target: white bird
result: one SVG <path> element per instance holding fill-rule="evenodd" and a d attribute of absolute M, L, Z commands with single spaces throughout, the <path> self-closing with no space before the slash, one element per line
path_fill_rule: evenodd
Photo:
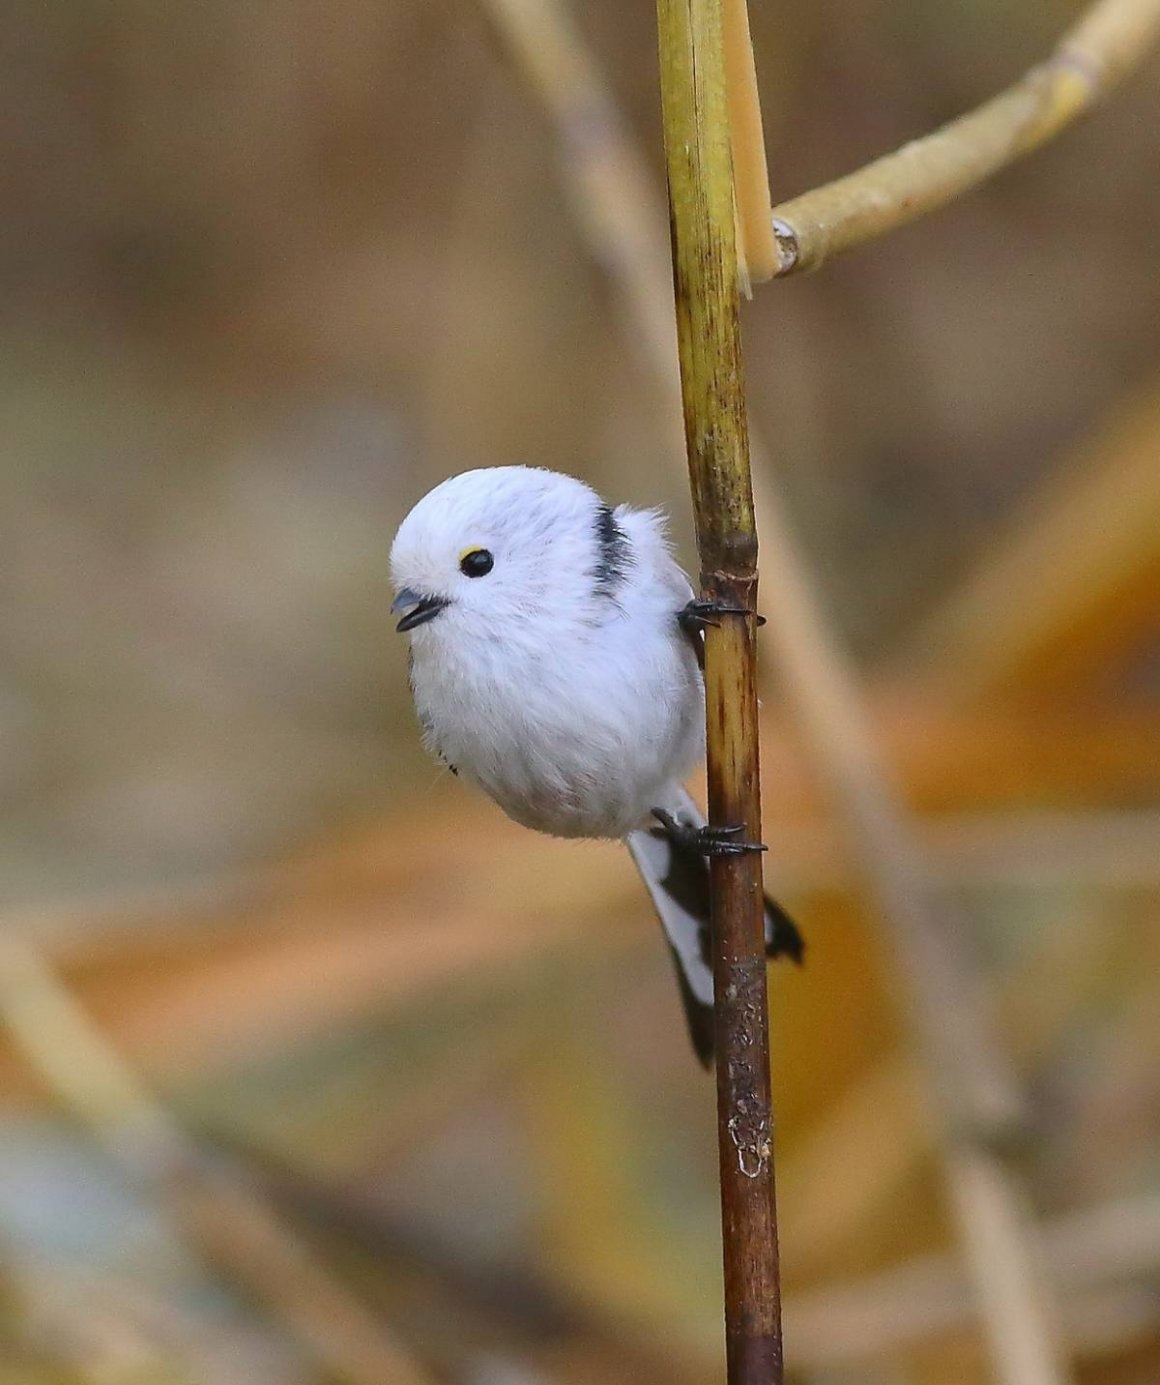
<path fill-rule="evenodd" d="M 469 471 L 444 481 L 417 503 L 397 531 L 390 557 L 399 630 L 411 633 L 411 689 L 427 747 L 455 773 L 477 783 L 510 817 L 528 828 L 562 837 L 624 839 L 645 882 L 673 952 L 694 1048 L 707 1066 L 713 1055 L 713 981 L 708 942 L 709 878 L 706 855 L 765 849 L 738 839 L 739 827 L 709 828 L 682 783 L 704 752 L 703 629 L 716 608 L 695 600 L 689 581 L 672 556 L 660 512 L 608 507 L 586 483 L 548 470 L 514 466 Z M 802 939 L 784 911 L 766 899 L 766 953 L 802 959 Z"/>

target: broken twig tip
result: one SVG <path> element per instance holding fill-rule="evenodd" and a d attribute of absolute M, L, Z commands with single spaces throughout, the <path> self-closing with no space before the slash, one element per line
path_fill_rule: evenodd
<path fill-rule="evenodd" d="M 791 273 L 797 265 L 799 250 L 797 235 L 791 226 L 780 218 L 774 217 L 772 221 L 777 253 L 777 265 L 775 277 L 780 277 Z"/>

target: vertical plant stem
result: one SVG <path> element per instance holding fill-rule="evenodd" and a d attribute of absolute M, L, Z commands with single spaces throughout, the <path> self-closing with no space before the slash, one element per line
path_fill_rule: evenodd
<path fill-rule="evenodd" d="M 978 970 L 964 951 L 962 929 L 947 915 L 946 904 L 861 705 L 856 672 L 830 625 L 761 440 L 753 435 L 758 511 L 764 519 L 766 581 L 777 593 L 765 632 L 819 770 L 828 782 L 832 801 L 895 947 L 915 1044 L 925 1061 L 951 1201 L 997 1379 L 1014 1385 L 1060 1385 L 1069 1378 L 1063 1346 L 1034 1251 L 1034 1225 L 1026 1211 L 1019 1171 L 1006 1157 L 1022 1124 L 1023 1102 L 1012 1066 L 993 1032 Z M 494 16 L 555 121 L 565 156 L 560 163 L 579 221 L 599 262 L 618 284 L 632 341 L 652 366 L 667 400 L 678 394 L 668 324 L 669 293 L 663 268 L 663 207 L 652 191 L 645 161 L 635 147 L 592 55 L 581 42 L 564 0 L 480 0 Z M 971 1178 L 963 1171 L 982 1155 L 995 1177 Z M 1033 1378 L 1024 1372 L 1032 1353 L 1038 1363 Z"/>
<path fill-rule="evenodd" d="M 757 549 L 740 344 L 732 172 L 720 0 L 658 0 L 661 86 L 670 200 L 677 326 L 685 433 L 703 586 L 706 597 L 752 613 L 757 590 Z M 728 1380 L 753 1385 L 782 1380 L 782 1365 L 761 863 L 758 852 L 712 861 L 718 1132 L 722 1211 Z M 706 662 L 709 810 L 713 823 L 742 825 L 747 840 L 760 840 L 755 620 L 751 615 L 725 615 L 707 632 Z"/>

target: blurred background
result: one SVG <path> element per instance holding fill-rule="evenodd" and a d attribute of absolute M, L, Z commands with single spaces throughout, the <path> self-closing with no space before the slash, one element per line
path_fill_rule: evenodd
<path fill-rule="evenodd" d="M 688 1051 L 666 951 L 622 851 L 525 834 L 422 754 L 388 608 L 388 542 L 409 506 L 448 472 L 510 460 L 574 471 L 614 499 L 667 506 L 684 561 L 695 569 L 677 416 L 576 202 L 574 156 L 609 131 L 559 131 L 489 3 L 412 0 L 12 3 L 0 42 L 6 152 L 0 246 L 0 890 L 0 1382 L 69 1382 L 710 1382 L 721 1377 L 714 1090 Z M 952 208 L 806 278 L 762 287 L 744 313 L 751 417 L 772 443 L 764 477 L 788 507 L 834 634 L 856 659 L 866 716 L 906 801 L 1030 1114 L 1017 1158 L 1078 1382 L 1135 1385 L 1160 1379 L 1160 723 L 1156 588 L 1160 557 L 1160 284 L 1157 273 L 1160 66 L 1154 58 L 1089 121 Z M 792 1379 L 815 1382 L 981 1382 L 991 1378 L 940 1174 L 939 1135 L 883 922 L 766 650 L 763 747 L 768 881 L 808 934 L 808 966 L 771 974 L 786 1327 Z M 775 201 L 839 175 L 987 98 L 1050 50 L 1074 4 L 752 4 Z M 659 194 L 663 177 L 652 6 L 585 0 L 572 16 Z"/>

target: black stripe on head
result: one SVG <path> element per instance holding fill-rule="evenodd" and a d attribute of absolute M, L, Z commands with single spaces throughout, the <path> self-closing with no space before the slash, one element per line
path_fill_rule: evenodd
<path fill-rule="evenodd" d="M 618 523 L 611 507 L 601 504 L 596 511 L 597 560 L 594 575 L 595 588 L 598 594 L 613 599 L 625 580 L 633 559 L 632 549 L 628 536 Z"/>

